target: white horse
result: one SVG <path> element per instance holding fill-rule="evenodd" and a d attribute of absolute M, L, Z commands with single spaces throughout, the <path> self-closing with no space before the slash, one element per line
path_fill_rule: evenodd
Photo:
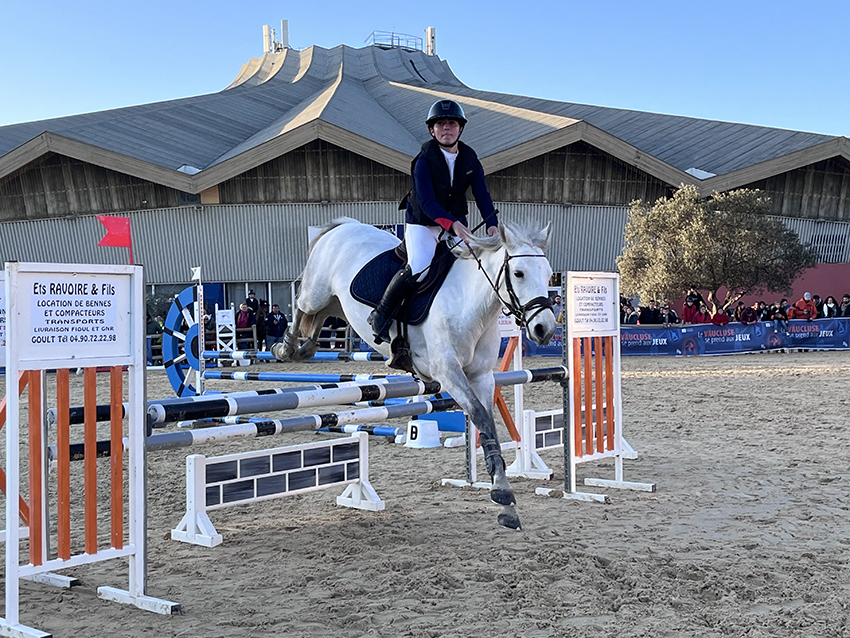
<path fill-rule="evenodd" d="M 435 298 L 425 321 L 418 326 L 409 326 L 408 335 L 414 369 L 422 378 L 437 380 L 470 417 L 480 434 L 487 469 L 492 478 L 491 499 L 503 507 L 497 521 L 506 528 L 520 529 L 520 522 L 515 510 L 515 499 L 506 475 L 493 416 L 494 375 L 500 342 L 497 320 L 504 304 L 526 326 L 528 336 L 538 344 L 549 343 L 557 324 L 546 292 L 553 271 L 544 254 L 550 229 L 515 226 L 502 222 L 498 236 L 476 239 L 471 247 L 459 246 L 452 249 L 458 257 Z M 344 316 L 355 331 L 378 351 L 389 357 L 390 343 L 375 345 L 367 318 L 372 308 L 352 299 L 349 285 L 362 267 L 377 255 L 396 246 L 400 241 L 391 234 L 345 217 L 325 227 L 311 244 L 291 324 L 284 341 L 273 346 L 272 352 L 278 360 L 302 360 L 313 356 L 323 323 L 328 316 Z M 397 330 L 394 324 L 390 336 L 394 338 Z M 299 337 L 307 337 L 307 342 L 299 343 Z"/>

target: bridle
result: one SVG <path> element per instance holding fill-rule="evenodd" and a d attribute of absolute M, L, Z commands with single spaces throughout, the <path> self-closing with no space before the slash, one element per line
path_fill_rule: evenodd
<path fill-rule="evenodd" d="M 524 254 L 510 255 L 505 247 L 505 256 L 494 282 L 484 268 L 482 262 L 473 250 L 472 246 L 468 245 L 470 253 L 477 263 L 479 269 L 484 275 L 499 300 L 507 311 L 508 315 L 515 317 L 517 324 L 522 328 L 527 328 L 529 322 L 542 312 L 553 307 L 552 301 L 546 296 L 537 296 L 523 305 L 516 294 L 510 275 L 509 262 L 513 259 L 527 257 L 545 258 L 544 254 Z M 508 300 L 504 299 L 499 290 L 501 280 L 503 275 L 508 296 Z M 527 316 L 530 311 L 533 311 L 531 315 Z"/>
<path fill-rule="evenodd" d="M 470 251 L 488 282 L 508 314 L 514 316 L 520 328 L 527 328 L 528 324 L 539 314 L 547 309 L 551 310 L 553 305 L 548 296 L 536 296 L 524 304 L 520 301 L 514 289 L 510 275 L 509 261 L 516 258 L 531 257 L 545 258 L 544 254 L 523 254 L 511 255 L 506 252 L 504 259 L 494 282 L 483 267 L 481 262 L 470 246 Z M 509 299 L 505 300 L 501 295 L 499 289 L 500 282 L 503 275 L 505 284 Z"/>

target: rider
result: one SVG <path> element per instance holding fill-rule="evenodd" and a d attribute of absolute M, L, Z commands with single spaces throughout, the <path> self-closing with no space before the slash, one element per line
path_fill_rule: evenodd
<path fill-rule="evenodd" d="M 467 191 L 470 187 L 485 224 L 487 234 L 493 237 L 498 231 L 497 213 L 485 183 L 483 168 L 474 151 L 459 139 L 467 120 L 461 106 L 453 100 L 445 99 L 432 104 L 426 122 L 432 139 L 425 143 L 411 165 L 412 188 L 401 204 L 406 205 L 405 241 L 407 252 L 407 263 L 391 280 L 380 302 L 368 319 L 373 329 L 376 342 L 390 341 L 389 330 L 398 307 L 414 290 L 418 282 L 423 280 L 434 256 L 437 243 L 455 236 L 468 244 L 474 237 L 467 225 Z"/>

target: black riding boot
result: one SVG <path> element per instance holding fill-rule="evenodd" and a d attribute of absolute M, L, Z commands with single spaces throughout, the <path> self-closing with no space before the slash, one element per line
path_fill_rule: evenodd
<path fill-rule="evenodd" d="M 389 283 L 378 305 L 369 315 L 368 321 L 373 330 L 376 343 L 379 344 L 385 341 L 390 341 L 389 332 L 396 310 L 415 288 L 417 281 L 409 266 L 405 266 L 395 274 Z"/>

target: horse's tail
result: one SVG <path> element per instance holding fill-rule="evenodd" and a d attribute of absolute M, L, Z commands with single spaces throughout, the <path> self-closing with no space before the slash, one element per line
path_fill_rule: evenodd
<path fill-rule="evenodd" d="M 359 220 L 348 217 L 341 217 L 333 220 L 322 228 L 318 234 L 310 243 L 308 247 L 307 256 L 309 258 L 314 246 L 321 237 L 337 227 L 347 223 L 360 223 Z"/>

